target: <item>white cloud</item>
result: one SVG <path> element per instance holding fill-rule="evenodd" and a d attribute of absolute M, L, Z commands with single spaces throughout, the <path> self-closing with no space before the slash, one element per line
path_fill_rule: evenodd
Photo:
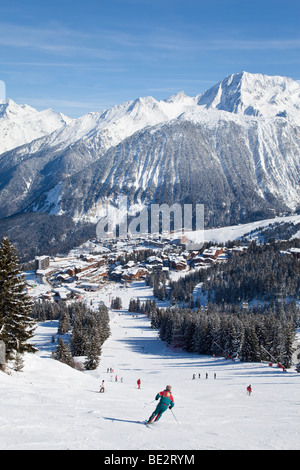
<path fill-rule="evenodd" d="M 0 101 L 5 101 L 6 97 L 6 86 L 4 81 L 0 80 Z"/>

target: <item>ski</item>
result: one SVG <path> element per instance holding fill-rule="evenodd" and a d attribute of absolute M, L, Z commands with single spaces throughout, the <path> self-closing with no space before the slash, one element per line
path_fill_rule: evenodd
<path fill-rule="evenodd" d="M 148 427 L 150 428 L 149 424 L 153 424 L 152 423 L 148 423 L 148 420 L 146 420 L 142 422 L 144 424 Z"/>

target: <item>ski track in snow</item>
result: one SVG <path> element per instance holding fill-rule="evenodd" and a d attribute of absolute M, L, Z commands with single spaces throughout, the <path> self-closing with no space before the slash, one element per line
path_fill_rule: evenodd
<path fill-rule="evenodd" d="M 0 449 L 5 450 L 79 450 L 248 450 L 299 450 L 299 375 L 292 369 L 285 373 L 276 367 L 265 364 L 232 362 L 223 358 L 189 354 L 180 349 L 172 350 L 158 339 L 158 331 L 150 329 L 150 320 L 140 314 L 132 314 L 127 311 L 129 299 L 138 295 L 143 299 L 151 297 L 151 290 L 142 282 L 136 282 L 126 289 L 113 284 L 96 293 L 87 293 L 87 301 L 93 300 L 94 307 L 100 299 L 109 305 L 109 298 L 119 295 L 123 302 L 123 310 L 111 312 L 111 336 L 103 345 L 100 365 L 97 370 L 80 372 L 51 359 L 51 336 L 57 333 L 57 322 L 51 321 L 40 323 L 36 331 L 36 344 L 40 348 L 37 354 L 26 355 L 24 372 L 8 375 L 0 372 L 1 404 Z M 146 427 L 141 422 L 149 417 L 157 403 L 153 397 L 168 384 L 172 385 L 175 402 L 174 412 L 177 422 L 169 409 L 158 422 Z M 106 384 L 106 392 L 100 394 L 99 389 L 103 378 Z M 246 393 L 246 386 L 252 384 L 253 394 L 249 397 Z M 142 380 L 141 390 L 137 388 L 137 378 Z M 109 367 L 114 369 L 114 373 L 106 373 Z M 194 372 L 197 378 L 192 380 Z"/>

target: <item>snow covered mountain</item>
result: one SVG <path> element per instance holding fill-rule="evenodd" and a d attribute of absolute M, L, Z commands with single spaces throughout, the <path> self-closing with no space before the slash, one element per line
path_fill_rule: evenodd
<path fill-rule="evenodd" d="M 192 98 L 187 96 L 181 92 L 163 101 L 158 101 L 150 96 L 141 98 L 114 106 L 108 110 L 89 113 L 77 119 L 69 120 L 66 126 L 59 127 L 53 131 L 45 132 L 45 137 L 32 142 L 32 145 L 28 148 L 19 149 L 21 154 L 42 151 L 46 148 L 63 150 L 76 143 L 82 141 L 87 145 L 98 150 L 104 151 L 120 142 L 137 131 L 149 126 L 168 121 L 178 116 L 193 107 L 197 106 L 197 98 Z"/>
<path fill-rule="evenodd" d="M 300 123 L 300 87 L 298 83 L 287 77 L 275 76 L 269 76 L 258 74 L 252 74 L 245 72 L 231 75 L 226 78 L 201 95 L 198 101 L 198 105 L 203 106 L 207 109 L 217 109 L 226 111 L 237 114 L 241 114 L 254 116 L 273 117 L 280 116 L 293 118 L 295 122 Z"/>
<path fill-rule="evenodd" d="M 29 143 L 38 138 L 42 137 L 51 133 L 57 129 L 60 129 L 73 120 L 60 113 L 59 114 L 50 109 L 45 110 L 40 112 L 33 108 L 27 105 L 18 105 L 12 99 L 8 99 L 5 101 L 0 102 L 0 155 L 5 152 L 22 145 Z"/>
<path fill-rule="evenodd" d="M 0 153 L 39 139 L 33 151 L 50 147 L 66 148 L 82 139 L 105 150 L 117 144 L 135 132 L 146 127 L 169 121 L 192 109 L 200 112 L 200 108 L 209 109 L 217 109 L 237 114 L 268 117 L 290 117 L 300 125 L 300 85 L 290 78 L 277 76 L 270 77 L 265 75 L 243 72 L 236 74 L 230 75 L 207 91 L 195 97 L 189 97 L 182 91 L 164 100 L 158 101 L 150 96 L 137 99 L 133 101 L 122 103 L 104 111 L 89 113 L 77 119 L 72 119 L 62 114 L 57 114 L 50 109 L 39 112 L 27 105 L 18 105 L 10 99 L 4 102 L 0 102 Z"/>
<path fill-rule="evenodd" d="M 300 172 L 299 161 L 300 131 L 284 119 L 260 121 L 256 118 L 237 116 L 219 111 L 193 111 L 169 122 L 146 128 L 121 142 L 118 146 L 110 149 L 82 172 L 69 177 L 59 188 L 59 210 L 63 213 L 68 213 L 77 219 L 96 220 L 102 208 L 102 202 L 109 200 L 116 201 L 119 194 L 127 195 L 131 203 L 169 203 L 180 202 L 205 204 L 207 220 L 211 224 L 230 224 L 248 221 L 253 217 L 262 215 L 266 217 L 274 213 L 296 208 L 300 202 L 299 195 Z M 44 200 L 35 200 L 35 208 L 48 211 L 49 198 L 45 204 Z"/>
<path fill-rule="evenodd" d="M 0 217 L 31 211 L 70 216 L 73 220 L 96 221 L 104 201 L 114 201 L 121 194 L 126 194 L 134 203 L 167 202 L 200 202 L 205 204 L 207 224 L 212 225 L 245 222 L 284 211 L 295 210 L 300 203 L 300 173 L 299 160 L 300 138 L 300 85 L 291 79 L 242 72 L 228 77 L 201 95 L 190 97 L 181 92 L 159 102 L 151 97 L 139 98 L 97 113 L 89 113 L 77 119 L 69 120 L 59 116 L 60 124 L 49 119 L 48 124 L 57 126 L 52 132 L 43 127 L 44 134 L 18 147 L 17 139 L 13 149 L 0 156 Z M 24 113 L 24 122 L 28 122 L 39 114 L 30 108 L 21 107 L 17 114 Z M 7 118 L 0 117 L 0 123 Z"/>
<path fill-rule="evenodd" d="M 0 198 L 2 205 L 1 216 L 9 216 L 17 212 L 23 211 L 38 195 L 46 194 L 49 190 L 51 194 L 46 196 L 46 200 L 55 198 L 59 193 L 55 187 L 68 177 L 80 171 L 96 160 L 103 156 L 105 152 L 136 132 L 153 125 L 171 120 L 196 105 L 195 100 L 181 93 L 172 97 L 167 101 L 157 101 L 151 97 L 141 98 L 115 106 L 103 112 L 95 113 L 89 113 L 62 126 L 51 133 L 5 153 L 5 158 L 0 159 L 0 175 L 3 175 L 3 192 L 0 186 Z M 58 202 L 54 200 L 54 208 L 52 204 L 48 212 L 57 213 Z"/>

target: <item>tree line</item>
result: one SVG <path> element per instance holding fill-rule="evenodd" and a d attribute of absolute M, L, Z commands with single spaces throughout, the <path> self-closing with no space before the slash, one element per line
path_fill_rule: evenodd
<path fill-rule="evenodd" d="M 170 281 L 166 289 L 161 283 L 160 288 L 164 288 L 165 296 L 171 303 L 180 302 L 190 303 L 189 307 L 199 306 L 199 300 L 197 305 L 193 305 L 192 293 L 197 284 L 202 283 L 202 293 L 207 295 L 208 301 L 216 303 L 238 303 L 255 299 L 261 299 L 265 301 L 273 301 L 279 296 L 296 298 L 300 291 L 300 261 L 290 254 L 282 253 L 290 248 L 300 246 L 300 240 L 296 239 L 291 242 L 273 242 L 261 245 L 251 242 L 245 252 L 237 256 L 233 256 L 225 263 L 220 264 L 216 263 L 205 269 L 200 269 L 185 276 L 176 281 Z"/>
<path fill-rule="evenodd" d="M 218 264 L 213 265 L 207 272 L 202 285 L 202 290 L 207 293 L 208 297 L 216 303 L 236 303 L 244 300 L 248 301 L 257 298 L 269 301 L 273 300 L 280 295 L 284 297 L 296 297 L 300 291 L 300 263 L 298 259 L 290 254 L 283 253 L 291 243 L 273 243 L 258 246 L 256 243 L 251 243 L 248 248 L 247 252 L 241 255 L 232 257 L 229 262 L 222 265 Z"/>
<path fill-rule="evenodd" d="M 44 301 L 35 303 L 33 310 L 33 315 L 40 321 L 55 319 L 59 319 L 58 334 L 63 335 L 70 333 L 70 339 L 68 343 L 60 337 L 56 353 L 53 357 L 73 367 L 77 364 L 73 357 L 80 356 L 86 356 L 84 364 L 85 368 L 89 370 L 96 369 L 99 364 L 101 355 L 101 348 L 106 339 L 110 336 L 109 316 L 107 307 L 102 303 L 97 310 L 92 310 L 84 303 L 80 302 L 68 304 L 61 302 L 54 304 Z"/>
<path fill-rule="evenodd" d="M 277 361 L 285 367 L 290 367 L 294 350 L 293 345 L 295 338 L 296 326 L 300 324 L 300 312 L 294 301 L 280 306 L 276 304 L 255 307 L 246 309 L 237 305 L 225 305 L 209 304 L 206 308 L 190 309 L 177 306 L 173 307 L 152 309 L 150 314 L 152 327 L 159 330 L 159 335 L 161 339 L 171 346 L 184 348 L 188 352 L 206 355 L 218 355 L 233 358 L 238 358 L 244 362 Z"/>

